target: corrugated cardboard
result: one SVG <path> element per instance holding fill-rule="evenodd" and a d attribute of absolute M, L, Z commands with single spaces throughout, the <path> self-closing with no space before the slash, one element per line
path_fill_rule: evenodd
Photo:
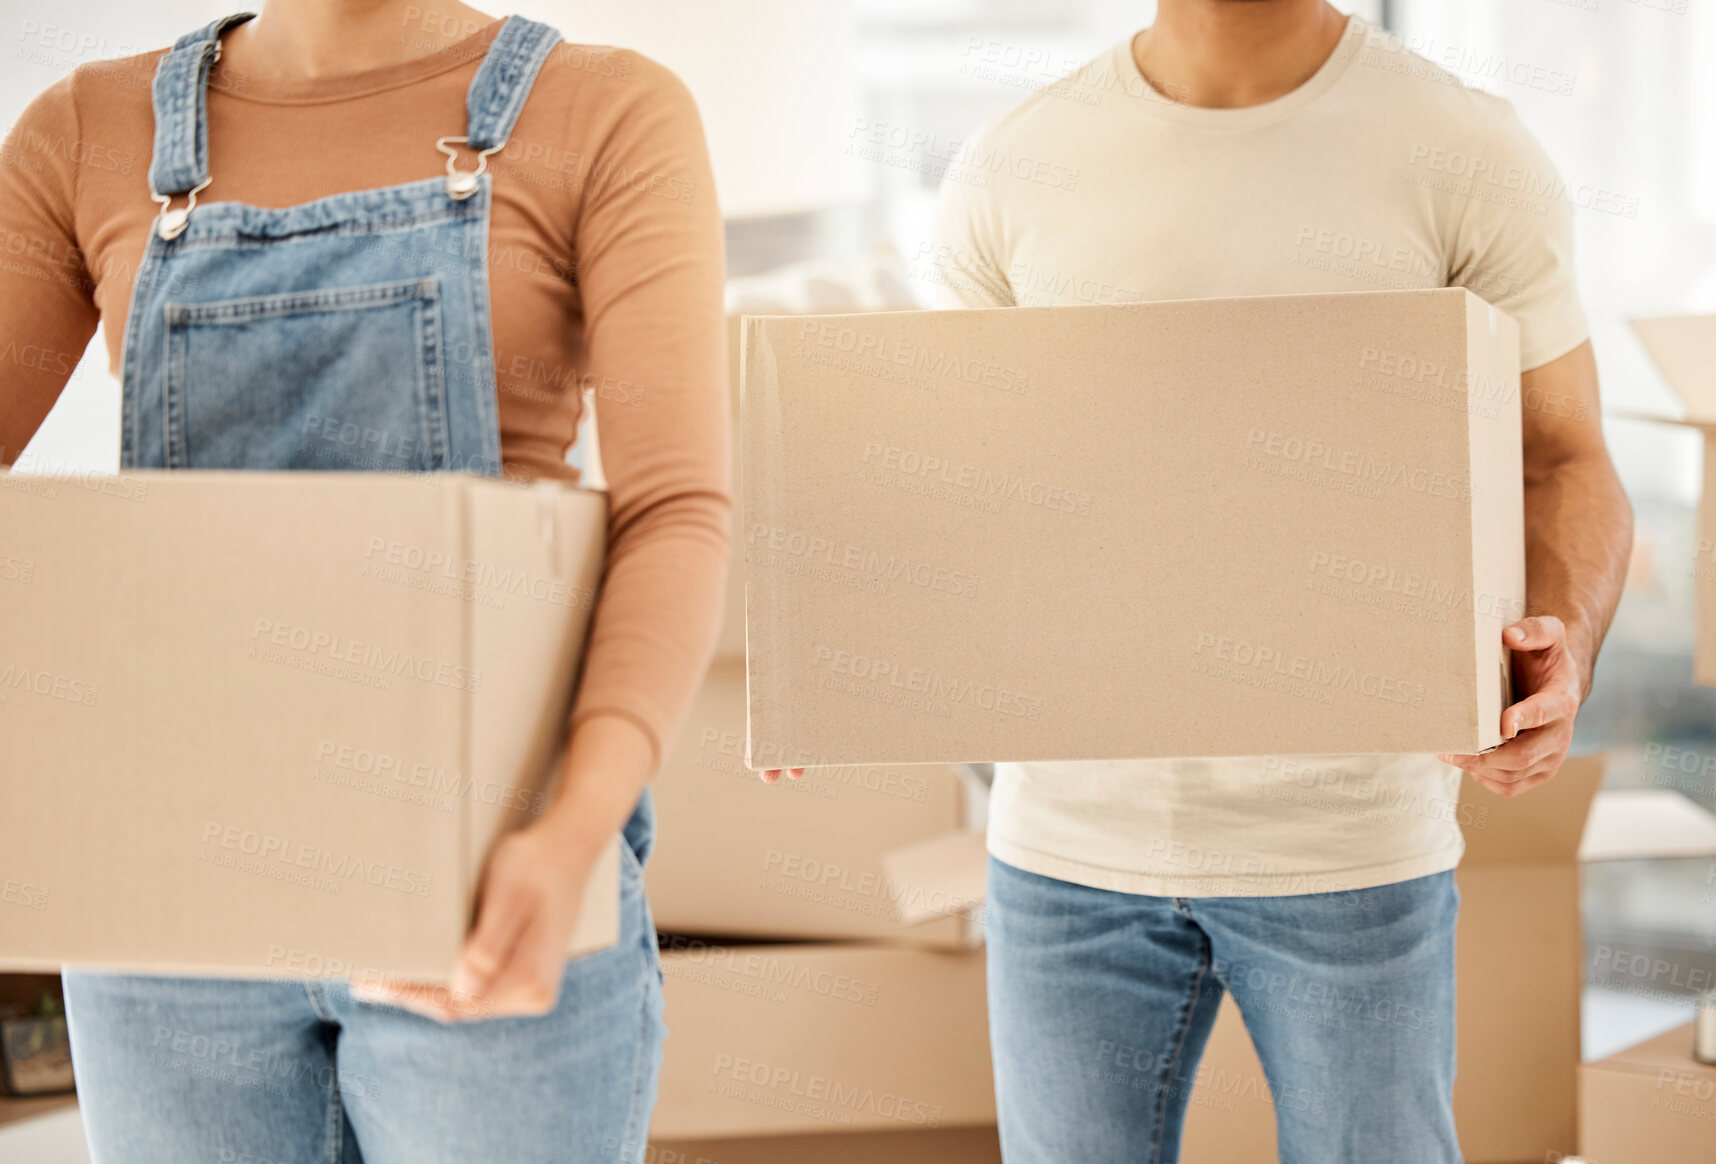
<path fill-rule="evenodd" d="M 1581 936 L 1577 861 L 1588 810 L 1605 771 L 1603 755 L 1571 758 L 1553 780 L 1521 797 L 1505 800 L 1467 780 L 1458 813 L 1468 847 L 1456 875 L 1462 902 L 1456 938 L 1458 1062 L 1453 1105 L 1467 1164 L 1518 1164 L 1572 1151 L 1576 1134 L 1576 1072 L 1580 1057 Z M 1188 1116 L 1185 1164 L 1273 1164 L 1276 1158 L 1273 1109 L 1264 1104 L 1237 1105 L 1225 1111 L 1213 1089 L 1207 1096 L 1196 1090 Z M 1229 1079 L 1257 1078 L 1261 1068 L 1232 1003 L 1222 1010 L 1203 1065 Z M 1641 854 L 1643 839 L 1629 833 L 1629 827 L 1656 828 L 1623 802 L 1621 819 L 1592 828 L 1606 847 Z"/>
<path fill-rule="evenodd" d="M 1457 987 L 1458 1068 L 1454 1101 L 1462 1148 L 1470 1164 L 1499 1164 L 1544 1159 L 1547 1151 L 1567 1152 L 1574 1143 L 1575 1070 L 1580 1060 L 1580 1005 L 1583 955 L 1577 856 L 1592 799 L 1604 776 L 1606 757 L 1594 755 L 1569 759 L 1554 779 L 1522 796 L 1505 800 L 1469 780 L 1463 781 L 1460 810 L 1467 851 L 1456 875 L 1462 901 L 1457 936 Z"/>
<path fill-rule="evenodd" d="M 1584 1064 L 1579 1068 L 1579 1152 L 1594 1164 L 1707 1164 L 1716 1158 L 1716 1067 L 1697 1062 L 1692 1056 L 1693 1026 L 1688 1024 L 1597 1062 Z"/>
<path fill-rule="evenodd" d="M 0 530 L 28 578 L 3 582 L 6 617 L 0 621 L 0 734 L 6 739 L 6 769 L 0 782 L 0 877 L 28 888 L 32 907 L 0 909 L 0 967 L 48 968 L 67 963 L 224 975 L 348 976 L 393 973 L 444 981 L 465 932 L 483 859 L 494 836 L 531 818 L 544 804 L 603 560 L 605 497 L 546 484 L 530 488 L 465 477 L 197 472 L 59 479 L 0 476 Z M 612 944 L 618 932 L 618 841 L 591 877 L 574 952 Z"/>
<path fill-rule="evenodd" d="M 1002 1164 L 998 1139 L 995 1128 L 952 1128 L 925 1131 L 842 1133 L 685 1141 L 650 1142 L 642 1164 Z"/>
<path fill-rule="evenodd" d="M 1509 679 L 1499 631 L 1523 610 L 1524 571 L 1517 327 L 1462 288 L 1076 307 L 747 319 L 743 337 L 743 433 L 752 763 L 968 761 L 1310 753 L 1477 752 L 1496 745 Z"/>
<path fill-rule="evenodd" d="M 923 905 L 939 896 L 939 887 L 915 878 L 889 878 L 881 860 L 886 853 L 963 827 L 972 808 L 964 778 L 953 766 L 848 765 L 811 769 L 800 779 L 766 786 L 745 764 L 745 680 L 742 660 L 715 661 L 653 786 L 660 838 L 645 875 L 657 927 L 666 932 L 776 939 L 885 939 L 963 948 L 980 938 L 980 928 L 963 917 L 937 917 Z"/>
<path fill-rule="evenodd" d="M 1695 621 L 1694 682 L 1716 686 L 1716 462 L 1711 439 L 1716 433 L 1716 315 L 1631 319 L 1632 326 L 1668 383 L 1686 407 L 1685 418 L 1652 417 L 1648 418 L 1698 428 L 1705 434 L 1703 499 L 1698 508 L 1695 560 L 1693 564 Z"/>
<path fill-rule="evenodd" d="M 742 451 L 740 425 L 740 370 L 739 365 L 740 317 L 730 315 L 727 320 L 728 383 L 733 437 L 734 472 L 733 481 L 732 529 L 722 622 L 719 629 L 715 654 L 716 659 L 743 659 L 745 655 L 744 528 L 744 512 L 741 475 Z"/>
<path fill-rule="evenodd" d="M 650 1136 L 657 1141 L 773 1135 L 994 1125 L 995 1113 L 986 1024 L 983 953 L 947 952 L 843 944 L 728 947 L 669 942 L 663 956 L 668 1037 Z"/>
<path fill-rule="evenodd" d="M 986 898 L 987 859 L 985 834 L 975 830 L 957 830 L 883 853 L 881 865 L 891 885 L 915 887 L 916 892 L 903 895 L 900 902 L 901 919 L 914 926 L 941 916 L 976 917 Z"/>

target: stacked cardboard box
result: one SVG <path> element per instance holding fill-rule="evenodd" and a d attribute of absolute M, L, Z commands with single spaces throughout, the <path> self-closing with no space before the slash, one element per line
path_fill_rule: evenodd
<path fill-rule="evenodd" d="M 1693 1059 L 1693 1026 L 1687 1024 L 1602 1060 L 1581 1066 L 1579 1073 L 1579 1142 L 1581 1155 L 1597 1164 L 1706 1164 L 1716 1157 L 1716 1067 Z"/>
<path fill-rule="evenodd" d="M 810 768 L 802 779 L 768 787 L 747 767 L 744 558 L 752 538 L 742 497 L 736 499 L 726 610 L 714 662 L 654 785 L 659 837 L 645 877 L 662 944 L 669 1035 L 647 1164 L 766 1164 L 886 1160 L 992 1164 L 999 1161 L 987 1040 L 980 925 L 945 886 L 981 882 L 982 787 L 954 765 L 845 764 Z M 952 841 L 957 877 L 944 882 L 937 856 Z M 731 392 L 736 417 L 739 385 L 734 363 Z"/>

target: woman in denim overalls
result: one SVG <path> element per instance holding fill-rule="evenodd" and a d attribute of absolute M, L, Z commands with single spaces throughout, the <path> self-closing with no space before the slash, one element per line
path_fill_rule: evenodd
<path fill-rule="evenodd" d="M 659 961 L 640 874 L 654 828 L 647 792 L 624 828 L 621 937 L 617 946 L 534 975 L 506 959 L 525 923 L 570 929 L 556 895 L 576 892 L 581 871 L 540 839 L 516 833 L 493 857 L 473 939 L 454 983 L 499 1004 L 499 1016 L 440 1023 L 415 1012 L 434 1007 L 410 996 L 359 1000 L 345 983 L 160 978 L 68 972 L 66 993 L 87 1130 L 97 1164 L 214 1162 L 634 1161 L 642 1158 L 663 1038 Z M 515 16 L 504 24 L 468 90 L 466 126 L 433 144 L 447 155 L 446 172 L 404 185 L 356 191 L 276 210 L 196 198 L 210 182 L 205 95 L 223 33 L 249 16 L 224 18 L 181 39 L 159 63 L 152 87 L 156 129 L 148 185 L 161 210 L 137 275 L 124 339 L 122 460 L 125 467 L 500 472 L 501 457 L 487 262 L 491 191 L 486 159 L 504 145 L 558 33 Z M 327 432 L 364 432 L 361 463 L 330 459 Z M 496 906 L 497 884 L 513 896 Z"/>

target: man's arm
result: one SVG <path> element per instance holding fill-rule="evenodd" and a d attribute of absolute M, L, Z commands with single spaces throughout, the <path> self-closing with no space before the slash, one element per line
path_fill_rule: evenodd
<path fill-rule="evenodd" d="M 1570 747 L 1575 716 L 1590 688 L 1595 660 L 1619 599 L 1632 542 L 1632 511 L 1612 465 L 1602 436 L 1597 372 L 1590 342 L 1522 375 L 1524 499 L 1528 616 L 1504 629 L 1504 643 L 1512 650 L 1517 702 L 1503 712 L 1501 727 L 1506 744 L 1482 756 L 1443 756 L 1499 795 L 1513 797 L 1554 776 Z"/>

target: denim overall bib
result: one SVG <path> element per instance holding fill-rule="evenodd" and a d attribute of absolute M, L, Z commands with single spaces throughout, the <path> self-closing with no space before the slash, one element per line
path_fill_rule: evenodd
<path fill-rule="evenodd" d="M 503 148 L 539 72 L 560 37 L 552 28 L 511 16 L 500 30 L 468 89 L 465 134 L 422 143 L 446 155 L 445 173 L 403 185 L 344 193 L 281 209 L 195 201 L 210 183 L 206 92 L 223 33 L 252 15 L 228 16 L 182 38 L 159 62 L 153 85 L 155 132 L 149 192 L 161 206 L 137 274 L 122 350 L 122 465 L 127 468 L 501 473 L 487 256 L 492 194 L 486 159 Z M 567 962 L 556 1009 L 543 1018 L 436 1025 L 396 1009 L 357 1001 L 341 981 L 178 979 L 66 970 L 66 1000 L 90 1146 L 96 1159 L 210 1160 L 216 1142 L 237 1144 L 256 1158 L 360 1161 L 366 1147 L 379 1159 L 557 1159 L 598 1162 L 641 1159 L 662 1042 L 659 956 L 640 874 L 654 831 L 647 792 L 624 830 L 620 942 L 615 947 Z M 219 1045 L 273 1048 L 307 1070 L 276 1090 L 236 1088 L 159 1061 L 163 1027 Z M 458 144 L 477 155 L 475 167 L 461 168 Z"/>
<path fill-rule="evenodd" d="M 223 32 L 251 15 L 226 17 L 180 39 L 159 64 L 153 85 L 156 124 L 149 188 L 161 208 L 137 275 L 124 341 L 122 465 L 130 468 L 295 470 L 460 471 L 496 476 L 500 453 L 486 257 L 492 192 L 486 157 L 503 147 L 557 33 L 546 26 L 511 17 L 499 32 L 468 91 L 466 134 L 433 143 L 447 156 L 446 175 L 400 186 L 344 193 L 279 210 L 228 202 L 197 206 L 195 197 L 210 184 L 205 93 Z M 453 143 L 464 143 L 479 156 L 475 171 L 459 171 Z"/>
<path fill-rule="evenodd" d="M 122 350 L 122 465 L 127 468 L 455 472 L 499 476 L 501 459 L 487 259 L 492 190 L 486 160 L 504 147 L 536 77 L 561 35 L 552 28 L 514 16 L 505 20 L 468 90 L 466 135 L 442 137 L 432 145 L 446 156 L 445 175 L 399 186 L 342 193 L 276 211 L 230 201 L 197 206 L 197 194 L 209 186 L 206 95 L 222 32 L 253 17 L 238 13 L 184 36 L 159 63 L 152 87 L 156 122 L 150 193 L 160 206 L 136 279 Z M 647 858 L 654 815 L 647 794 L 625 832 L 639 858 Z M 455 143 L 477 153 L 475 168 L 460 170 Z"/>

